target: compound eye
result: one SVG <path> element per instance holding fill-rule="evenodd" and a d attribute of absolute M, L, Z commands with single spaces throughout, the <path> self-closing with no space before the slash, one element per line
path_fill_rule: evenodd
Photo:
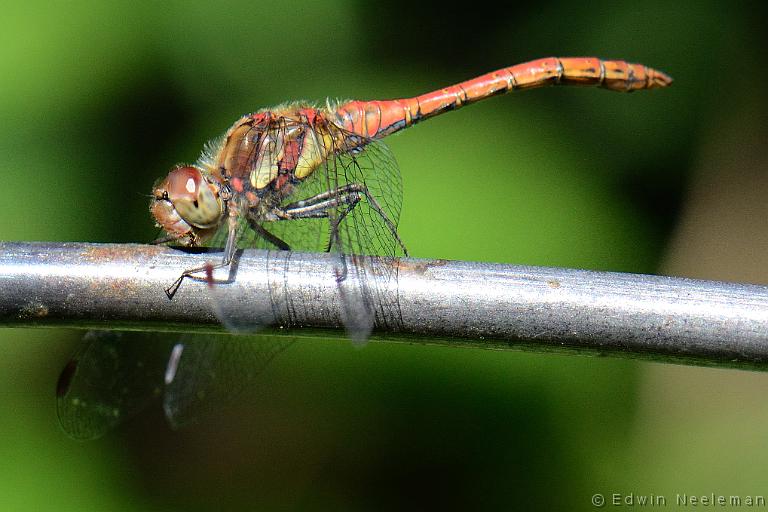
<path fill-rule="evenodd" d="M 181 217 L 188 223 L 199 228 L 207 228 L 215 226 L 219 221 L 222 214 L 222 203 L 215 185 L 207 181 L 200 170 L 191 166 L 177 168 L 171 171 L 165 181 L 168 199 Z"/>

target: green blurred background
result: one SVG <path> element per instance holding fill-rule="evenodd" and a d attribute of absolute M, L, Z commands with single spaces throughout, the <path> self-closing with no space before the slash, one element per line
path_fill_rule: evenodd
<path fill-rule="evenodd" d="M 176 163 L 194 161 L 206 140 L 222 133 L 241 114 L 287 100 L 337 98 L 381 99 L 418 94 L 507 65 L 549 55 L 592 55 L 641 62 L 669 72 L 676 80 L 672 89 L 625 95 L 590 89 L 553 88 L 500 97 L 427 122 L 389 140 L 402 168 L 404 194 L 401 233 L 413 256 L 657 273 L 768 284 L 767 161 L 765 9 L 747 2 L 563 1 L 455 6 L 449 4 L 339 0 L 318 2 L 152 3 L 74 2 L 9 2 L 0 9 L 0 166 L 3 178 L 0 240 L 149 242 L 156 234 L 146 208 L 152 182 Z M 169 432 L 158 409 L 140 415 L 100 442 L 71 442 L 57 427 L 53 389 L 57 374 L 83 333 L 73 331 L 5 329 L 0 340 L 0 501 L 6 509 L 64 510 L 353 509 L 430 508 L 588 510 L 593 493 L 768 495 L 768 405 L 764 399 L 768 375 L 593 358 L 372 343 L 360 350 L 341 340 L 296 343 L 269 367 L 255 396 L 211 421 L 180 432 Z"/>

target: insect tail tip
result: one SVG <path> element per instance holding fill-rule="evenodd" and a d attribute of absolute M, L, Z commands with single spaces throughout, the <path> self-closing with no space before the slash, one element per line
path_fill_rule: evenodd
<path fill-rule="evenodd" d="M 653 69 L 651 76 L 651 84 L 650 88 L 656 88 L 667 87 L 671 85 L 674 81 L 672 77 L 662 72 Z"/>

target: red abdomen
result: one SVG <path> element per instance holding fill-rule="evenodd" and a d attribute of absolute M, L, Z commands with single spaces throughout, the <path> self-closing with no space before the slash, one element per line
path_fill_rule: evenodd
<path fill-rule="evenodd" d="M 589 57 L 565 58 L 549 57 L 501 69 L 461 83 L 415 97 L 403 99 L 378 101 L 351 101 L 338 107 L 336 111 L 340 125 L 347 130 L 366 137 L 379 138 L 395 132 L 422 120 L 492 96 L 520 89 L 528 89 L 552 85 L 591 85 L 611 90 L 627 92 L 668 86 L 673 80 L 666 74 L 640 64 L 634 64 L 619 60 L 612 61 Z"/>

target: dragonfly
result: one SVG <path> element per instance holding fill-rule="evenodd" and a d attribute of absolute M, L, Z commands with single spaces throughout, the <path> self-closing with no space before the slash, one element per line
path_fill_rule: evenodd
<path fill-rule="evenodd" d="M 208 143 L 195 164 L 176 166 L 153 187 L 150 212 L 165 235 L 155 241 L 189 247 L 224 247 L 220 260 L 184 270 L 164 292 L 172 299 L 186 278 L 206 280 L 215 294 L 227 293 L 226 282 L 215 282 L 214 271 L 231 271 L 239 247 L 334 253 L 334 271 L 342 306 L 342 321 L 353 340 L 365 341 L 373 327 L 397 318 L 397 302 L 385 293 L 397 279 L 393 259 L 409 254 L 397 231 L 402 200 L 402 184 L 398 164 L 382 139 L 424 120 L 500 94 L 552 85 L 595 86 L 614 91 L 626 92 L 667 87 L 673 81 L 668 75 L 645 65 L 590 57 L 549 57 L 503 68 L 466 81 L 411 98 L 387 100 L 326 102 L 323 107 L 306 102 L 291 102 L 254 112 L 238 119 L 223 136 Z M 242 381 L 243 364 L 233 365 L 221 340 L 213 351 L 207 342 L 154 342 L 149 354 L 139 345 L 124 344 L 110 336 L 94 334 L 63 372 L 59 382 L 59 416 L 66 431 L 75 437 L 95 437 L 143 404 L 145 396 L 164 394 L 165 413 L 173 425 L 182 424 L 197 408 L 201 388 L 227 389 L 220 383 Z M 219 307 L 215 313 L 229 330 L 237 332 L 258 330 L 258 320 L 236 317 Z M 237 361 L 258 370 L 280 350 L 267 349 L 237 356 Z M 368 265 L 359 264 L 357 256 L 369 256 Z"/>
<path fill-rule="evenodd" d="M 322 108 L 305 102 L 290 102 L 243 116 L 222 137 L 209 143 L 196 164 L 176 166 L 154 188 L 149 211 L 167 236 L 158 240 L 186 246 L 223 245 L 224 250 L 220 261 L 184 270 L 166 292 L 172 298 L 185 278 L 197 276 L 212 281 L 211 274 L 218 269 L 230 269 L 238 247 L 315 252 L 332 252 L 338 256 L 335 271 L 343 306 L 343 321 L 353 339 L 365 340 L 377 320 L 383 320 L 377 290 L 384 289 L 395 276 L 386 259 L 409 255 L 397 231 L 402 197 L 402 183 L 397 163 L 382 139 L 426 119 L 499 94 L 549 85 L 592 85 L 610 90 L 629 92 L 668 86 L 673 80 L 667 75 L 645 65 L 587 57 L 567 58 L 551 57 L 503 68 L 467 81 L 415 97 L 391 100 L 327 102 Z M 355 254 L 384 258 L 383 263 L 371 271 L 353 263 Z M 221 321 L 234 331 L 247 324 L 247 319 L 229 317 L 226 311 L 217 311 Z"/>

